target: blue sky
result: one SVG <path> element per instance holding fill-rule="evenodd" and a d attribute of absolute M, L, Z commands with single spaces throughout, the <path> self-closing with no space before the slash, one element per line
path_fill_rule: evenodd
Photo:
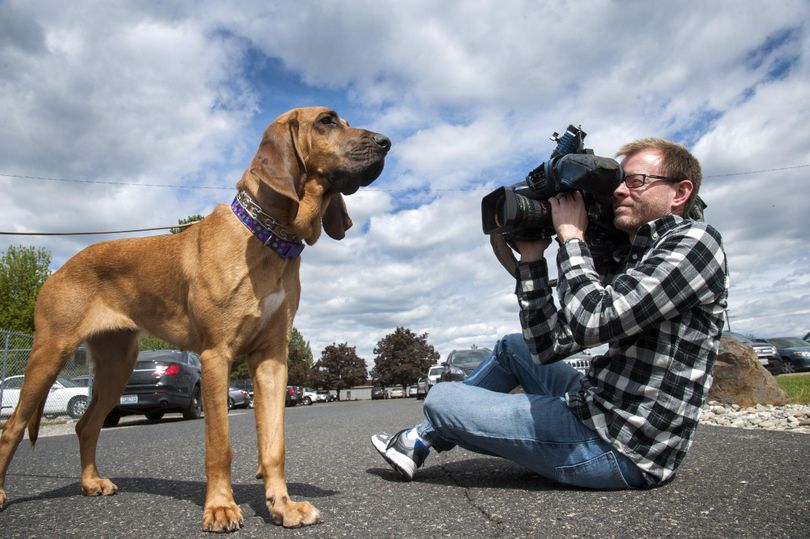
<path fill-rule="evenodd" d="M 579 123 L 588 134 L 585 146 L 611 156 L 622 143 L 644 136 L 659 136 L 685 143 L 701 161 L 706 179 L 701 193 L 709 205 L 705 218 L 723 233 L 731 271 L 730 312 L 732 329 L 757 336 L 802 335 L 810 330 L 810 279 L 807 274 L 810 219 L 806 210 L 810 131 L 809 4 L 805 1 L 638 2 L 453 2 L 321 1 L 298 4 L 241 1 L 238 8 L 217 2 L 120 3 L 5 0 L 0 5 L 0 232 L 111 230 L 171 225 L 186 215 L 209 213 L 216 204 L 231 202 L 233 186 L 249 162 L 267 123 L 290 108 L 319 104 L 332 107 L 353 125 L 385 133 L 394 143 L 382 177 L 346 200 L 355 225 L 341 243 L 325 238 L 303 254 L 301 307 L 295 323 L 318 356 L 326 344 L 348 342 L 373 367 L 373 345 L 399 325 L 425 333 L 444 358 L 454 347 L 491 346 L 499 336 L 519 329 L 511 279 L 492 257 L 480 224 L 480 198 L 495 187 L 518 181 L 550 154 L 551 133 Z M 0 237 L 0 250 L 11 244 L 43 246 L 53 252 L 55 268 L 98 237 Z M 44 181 L 12 176 L 38 176 L 115 184 Z M 189 189 L 150 187 L 177 184 L 212 187 Z"/>

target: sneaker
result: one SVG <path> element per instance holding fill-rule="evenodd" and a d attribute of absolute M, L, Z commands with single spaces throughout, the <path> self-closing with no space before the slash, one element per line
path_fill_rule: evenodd
<path fill-rule="evenodd" d="M 411 481 L 417 469 L 421 467 L 429 453 L 429 449 L 421 440 L 417 440 L 413 447 L 409 447 L 404 442 L 405 433 L 411 429 L 405 429 L 391 436 L 386 433 L 379 433 L 372 436 L 372 443 L 381 456 L 407 481 Z"/>

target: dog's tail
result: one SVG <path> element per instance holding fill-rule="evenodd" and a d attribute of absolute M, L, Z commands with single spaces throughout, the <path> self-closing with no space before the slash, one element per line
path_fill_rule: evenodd
<path fill-rule="evenodd" d="M 30 442 L 32 447 L 35 447 L 40 427 L 41 418 L 42 418 L 47 395 L 42 398 L 42 400 L 28 423 L 28 433 Z"/>

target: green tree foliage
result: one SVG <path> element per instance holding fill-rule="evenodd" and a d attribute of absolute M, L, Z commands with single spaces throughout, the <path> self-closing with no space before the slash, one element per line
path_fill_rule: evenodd
<path fill-rule="evenodd" d="M 194 214 L 189 216 L 186 218 L 178 220 L 178 224 L 181 225 L 192 223 L 202 220 L 204 216 L 198 214 Z M 181 232 L 191 227 L 178 227 L 176 228 L 171 228 L 170 231 L 173 235 Z"/>
<path fill-rule="evenodd" d="M 340 396 L 340 391 L 360 384 L 366 381 L 366 362 L 356 354 L 356 349 L 345 343 L 331 344 L 324 349 L 319 360 L 312 369 L 312 383 L 318 387 L 337 390 L 338 400 Z"/>
<path fill-rule="evenodd" d="M 383 385 L 400 385 L 404 388 L 409 385 L 415 383 L 418 378 L 426 373 L 429 367 L 439 360 L 440 354 L 427 341 L 428 334 L 417 335 L 407 328 L 398 327 L 393 333 L 389 334 L 379 341 L 374 349 L 375 357 L 374 377 Z"/>
<path fill-rule="evenodd" d="M 288 354 L 288 385 L 311 385 L 310 374 L 313 364 L 313 355 L 309 343 L 305 341 L 303 336 L 297 329 L 293 327 L 290 338 Z M 231 380 L 249 379 L 250 375 L 247 363 L 247 358 L 243 356 L 236 359 L 232 365 L 230 377 Z"/>
<path fill-rule="evenodd" d="M 139 350 L 142 351 L 152 350 L 177 349 L 175 346 L 159 338 L 150 336 L 146 336 L 139 339 Z"/>
<path fill-rule="evenodd" d="M 10 330 L 28 333 L 34 333 L 34 310 L 38 293 L 50 273 L 49 267 L 51 260 L 51 255 L 48 250 L 41 248 L 18 246 L 10 246 L 0 257 L 0 329 Z"/>
<path fill-rule="evenodd" d="M 305 341 L 303 336 L 294 326 L 290 338 L 288 356 L 288 384 L 306 386 L 313 385 L 310 375 L 313 365 L 313 354 L 309 342 Z"/>

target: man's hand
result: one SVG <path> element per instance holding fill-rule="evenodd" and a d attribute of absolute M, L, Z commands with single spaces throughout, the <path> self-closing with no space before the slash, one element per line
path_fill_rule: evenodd
<path fill-rule="evenodd" d="M 552 243 L 550 237 L 545 239 L 526 241 L 514 240 L 514 243 L 521 255 L 520 262 L 533 262 L 542 259 L 544 254 L 545 249 Z"/>
<path fill-rule="evenodd" d="M 582 195 L 579 191 L 572 191 L 570 192 L 560 193 L 548 200 L 552 211 L 552 222 L 560 242 L 564 242 L 569 239 L 576 238 L 584 240 L 584 234 L 588 224 L 588 219 Z"/>

